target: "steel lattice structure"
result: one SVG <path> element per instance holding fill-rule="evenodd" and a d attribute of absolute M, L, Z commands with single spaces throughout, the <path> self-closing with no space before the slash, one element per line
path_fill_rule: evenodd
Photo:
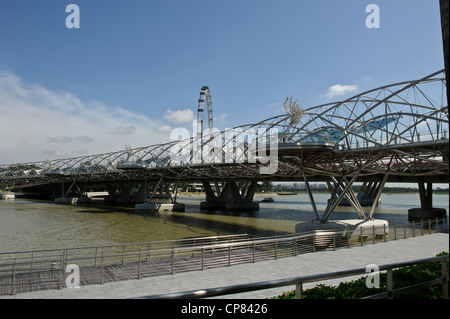
<path fill-rule="evenodd" d="M 402 82 L 384 86 L 356 95 L 346 100 L 302 109 L 290 100 L 286 100 L 286 114 L 270 118 L 255 124 L 242 125 L 222 132 L 211 129 L 200 138 L 194 137 L 151 146 L 81 157 L 0 166 L 0 183 L 17 186 L 57 183 L 66 180 L 94 183 L 150 180 L 181 181 L 265 180 L 300 181 L 304 179 L 328 181 L 345 180 L 368 180 L 404 182 L 431 181 L 448 183 L 449 122 L 444 69 L 418 80 Z M 261 167 L 268 167 L 269 159 L 276 161 L 276 169 L 269 174 L 261 173 Z M 267 151 L 256 149 L 255 145 L 267 147 Z M 268 134 L 276 132 L 276 143 Z"/>

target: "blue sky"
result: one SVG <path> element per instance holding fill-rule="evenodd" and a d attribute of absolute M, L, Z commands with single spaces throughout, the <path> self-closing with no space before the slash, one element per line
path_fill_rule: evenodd
<path fill-rule="evenodd" d="M 0 0 L 0 136 L 0 164 L 85 155 L 121 150 L 125 144 L 137 147 L 168 141 L 170 129 L 181 126 L 190 127 L 196 112 L 200 89 L 204 84 L 211 88 L 216 127 L 221 129 L 254 122 L 283 113 L 281 106 L 286 96 L 292 95 L 305 107 L 339 100 L 372 88 L 400 81 L 420 78 L 444 67 L 438 0 L 382 0 L 305 1 L 295 0 L 94 0 Z M 66 6 L 73 3 L 80 7 L 80 29 L 66 28 Z M 366 6 L 373 3 L 380 7 L 380 29 L 366 28 Z"/>

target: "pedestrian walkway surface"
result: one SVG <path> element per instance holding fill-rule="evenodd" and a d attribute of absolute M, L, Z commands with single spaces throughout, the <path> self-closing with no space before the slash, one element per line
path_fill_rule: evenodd
<path fill-rule="evenodd" d="M 364 267 L 370 264 L 380 265 L 432 257 L 443 251 L 449 251 L 449 233 L 437 233 L 429 235 L 412 238 L 340 249 L 333 251 L 324 251 L 279 259 L 259 262 L 252 264 L 243 264 L 200 271 L 195 271 L 176 274 L 150 277 L 139 279 L 107 283 L 100 285 L 81 286 L 80 288 L 66 288 L 59 290 L 46 290 L 19 294 L 12 296 L 0 296 L 1 299 L 121 299 L 147 296 L 236 285 L 325 273 Z M 258 299 L 276 296 L 286 291 L 294 290 L 295 286 L 277 288 L 224 296 L 220 298 L 233 298 L 237 299 L 252 298 Z M 354 276 L 340 279 L 329 280 L 322 282 L 330 285 L 358 278 Z M 319 283 L 304 284 L 305 289 L 312 287 Z"/>

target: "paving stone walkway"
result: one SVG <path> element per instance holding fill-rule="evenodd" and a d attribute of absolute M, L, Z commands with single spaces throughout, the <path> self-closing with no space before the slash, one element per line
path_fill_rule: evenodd
<path fill-rule="evenodd" d="M 380 265 L 424 258 L 433 257 L 438 253 L 444 251 L 449 251 L 449 233 L 436 233 L 418 237 L 361 246 L 354 246 L 350 248 L 342 248 L 335 251 L 324 251 L 279 259 L 212 269 L 151 277 L 124 281 L 106 283 L 102 285 L 90 285 L 77 288 L 66 288 L 59 290 L 46 290 L 12 295 L 0 296 L 1 299 L 122 299 L 202 289 L 295 277 L 300 276 L 325 273 L 355 268 L 365 267 L 370 264 Z M 228 298 L 243 299 L 248 298 L 259 299 L 278 295 L 285 291 L 293 290 L 295 287 L 283 287 L 279 288 L 224 296 L 220 298 Z M 323 283 L 334 284 L 344 281 L 356 279 L 353 277 L 342 279 L 329 280 Z M 318 283 L 304 284 L 305 289 L 312 287 Z"/>

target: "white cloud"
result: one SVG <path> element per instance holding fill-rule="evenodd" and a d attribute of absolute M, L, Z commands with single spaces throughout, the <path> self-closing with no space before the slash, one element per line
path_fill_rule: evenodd
<path fill-rule="evenodd" d="M 68 136 L 58 136 L 56 137 L 48 137 L 47 140 L 48 142 L 55 143 L 69 143 L 73 141 L 73 138 Z"/>
<path fill-rule="evenodd" d="M 78 136 L 74 138 L 74 141 L 77 142 L 87 143 L 91 143 L 95 140 L 94 139 L 86 135 L 82 136 Z"/>
<path fill-rule="evenodd" d="M 9 72 L 0 72 L 0 164 L 6 164 L 22 162 L 28 162 L 103 153 L 123 150 L 125 144 L 130 144 L 136 147 L 146 146 L 169 141 L 169 134 L 157 130 L 163 125 L 158 121 L 149 119 L 148 117 L 119 108 L 106 105 L 98 101 L 84 101 L 69 92 L 56 92 L 38 85 L 28 84 L 19 77 Z"/>
<path fill-rule="evenodd" d="M 345 85 L 337 84 L 330 87 L 325 95 L 326 97 L 330 99 L 335 97 L 343 95 L 347 93 L 353 92 L 357 90 L 357 85 Z"/>
<path fill-rule="evenodd" d="M 188 109 L 172 111 L 171 109 L 167 109 L 166 114 L 165 113 L 164 118 L 171 122 L 176 124 L 187 123 L 191 122 L 194 118 L 194 114 L 192 110 Z"/>
<path fill-rule="evenodd" d="M 168 125 L 164 125 L 160 127 L 159 126 L 158 131 L 163 132 L 171 132 L 172 128 L 172 127 Z"/>
<path fill-rule="evenodd" d="M 109 134 L 118 135 L 131 135 L 135 133 L 136 129 L 134 126 L 129 126 L 125 127 L 121 126 L 117 126 L 119 127 L 116 127 L 112 130 L 108 132 Z"/>
<path fill-rule="evenodd" d="M 78 136 L 74 138 L 69 136 L 65 136 L 49 137 L 47 139 L 48 142 L 57 143 L 69 143 L 74 142 L 91 143 L 95 140 L 94 139 L 86 135 L 82 136 Z"/>

